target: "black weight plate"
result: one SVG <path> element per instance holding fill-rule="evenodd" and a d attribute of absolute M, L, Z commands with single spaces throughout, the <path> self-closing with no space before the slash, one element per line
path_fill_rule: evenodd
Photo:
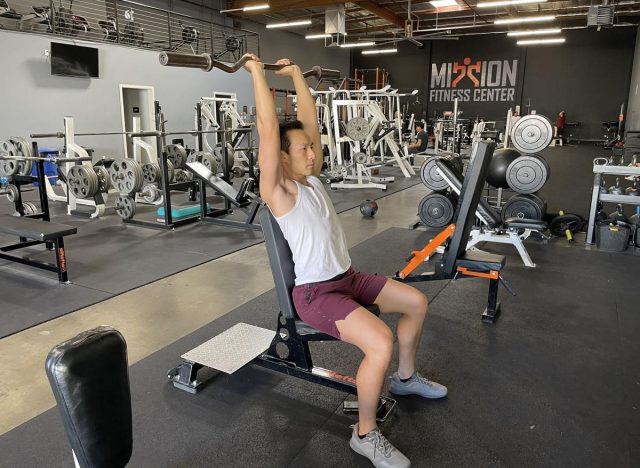
<path fill-rule="evenodd" d="M 546 161 L 542 157 L 532 154 L 527 154 L 519 157 L 509 164 L 506 173 L 506 179 L 510 188 L 519 193 L 528 194 L 533 193 L 541 189 L 549 178 L 549 167 Z"/>
<path fill-rule="evenodd" d="M 581 216 L 574 214 L 565 214 L 553 218 L 549 224 L 549 229 L 552 234 L 556 236 L 564 236 L 567 229 L 568 229 L 573 233 L 579 232 L 582 228 L 584 224 L 585 220 Z"/>
<path fill-rule="evenodd" d="M 530 219 L 541 220 L 543 215 L 542 207 L 539 206 L 536 200 L 527 195 L 515 195 L 506 202 L 502 209 L 501 214 L 503 222 L 510 218 Z"/>
<path fill-rule="evenodd" d="M 432 156 L 425 159 L 421 167 L 420 172 L 421 180 L 426 187 L 436 191 L 443 190 L 448 188 L 448 184 L 442 177 L 437 169 L 436 160 L 440 159 L 453 171 L 458 175 L 460 180 L 462 180 L 462 162 L 460 158 L 452 157 L 446 157 Z"/>
<path fill-rule="evenodd" d="M 425 196 L 421 201 L 418 208 L 418 215 L 422 223 L 426 226 L 432 228 L 441 228 L 447 226 L 452 221 L 454 213 L 454 207 L 451 195 L 436 192 Z"/>

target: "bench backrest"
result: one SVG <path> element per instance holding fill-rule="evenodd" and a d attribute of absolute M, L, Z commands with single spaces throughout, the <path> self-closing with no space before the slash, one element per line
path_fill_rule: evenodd
<path fill-rule="evenodd" d="M 476 213 L 480 219 L 488 225 L 488 227 L 493 229 L 502 225 L 502 219 L 488 203 L 481 195 Z M 437 160 L 436 165 L 439 171 L 440 171 L 447 182 L 451 184 L 456 192 L 459 194 L 463 184 L 458 177 L 455 172 L 450 169 L 443 160 Z"/>
<path fill-rule="evenodd" d="M 443 267 L 446 277 L 452 277 L 455 273 L 455 261 L 465 253 L 470 233 L 475 221 L 475 215 L 486 179 L 490 162 L 496 145 L 492 142 L 481 141 L 477 144 L 475 152 L 471 156 L 461 188 L 458 202 L 454 216 L 454 221 L 456 229 L 446 249 L 443 259 Z"/>
<path fill-rule="evenodd" d="M 260 210 L 259 218 L 265 240 L 265 243 L 278 297 L 281 313 L 288 319 L 298 319 L 292 299 L 292 291 L 295 285 L 295 277 L 294 264 L 289 246 L 277 222 L 266 205 L 263 205 Z"/>

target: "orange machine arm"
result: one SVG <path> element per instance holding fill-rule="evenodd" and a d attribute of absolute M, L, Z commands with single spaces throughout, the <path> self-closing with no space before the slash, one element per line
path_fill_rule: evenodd
<path fill-rule="evenodd" d="M 405 278 L 420 265 L 424 262 L 425 259 L 433 254 L 439 246 L 443 244 L 452 236 L 455 231 L 455 224 L 450 224 L 433 239 L 421 250 L 412 252 L 412 258 L 404 269 L 399 272 L 397 276 L 401 279 Z"/>

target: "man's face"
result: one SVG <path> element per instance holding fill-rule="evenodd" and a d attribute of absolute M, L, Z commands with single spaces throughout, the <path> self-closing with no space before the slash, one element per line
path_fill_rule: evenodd
<path fill-rule="evenodd" d="M 302 130 L 290 130 L 287 134 L 291 143 L 287 152 L 282 152 L 284 166 L 288 168 L 292 175 L 307 176 L 313 174 L 314 163 L 316 157 L 313 149 L 313 145 L 309 136 Z"/>

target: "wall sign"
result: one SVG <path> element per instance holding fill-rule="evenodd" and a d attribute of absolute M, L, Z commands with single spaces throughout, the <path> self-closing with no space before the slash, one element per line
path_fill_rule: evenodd
<path fill-rule="evenodd" d="M 515 101 L 516 80 L 518 67 L 518 60 L 482 60 L 474 61 L 469 57 L 465 57 L 461 63 L 455 62 L 432 63 L 431 68 L 429 102 L 451 102 L 457 99 L 462 102 L 511 102 Z"/>

